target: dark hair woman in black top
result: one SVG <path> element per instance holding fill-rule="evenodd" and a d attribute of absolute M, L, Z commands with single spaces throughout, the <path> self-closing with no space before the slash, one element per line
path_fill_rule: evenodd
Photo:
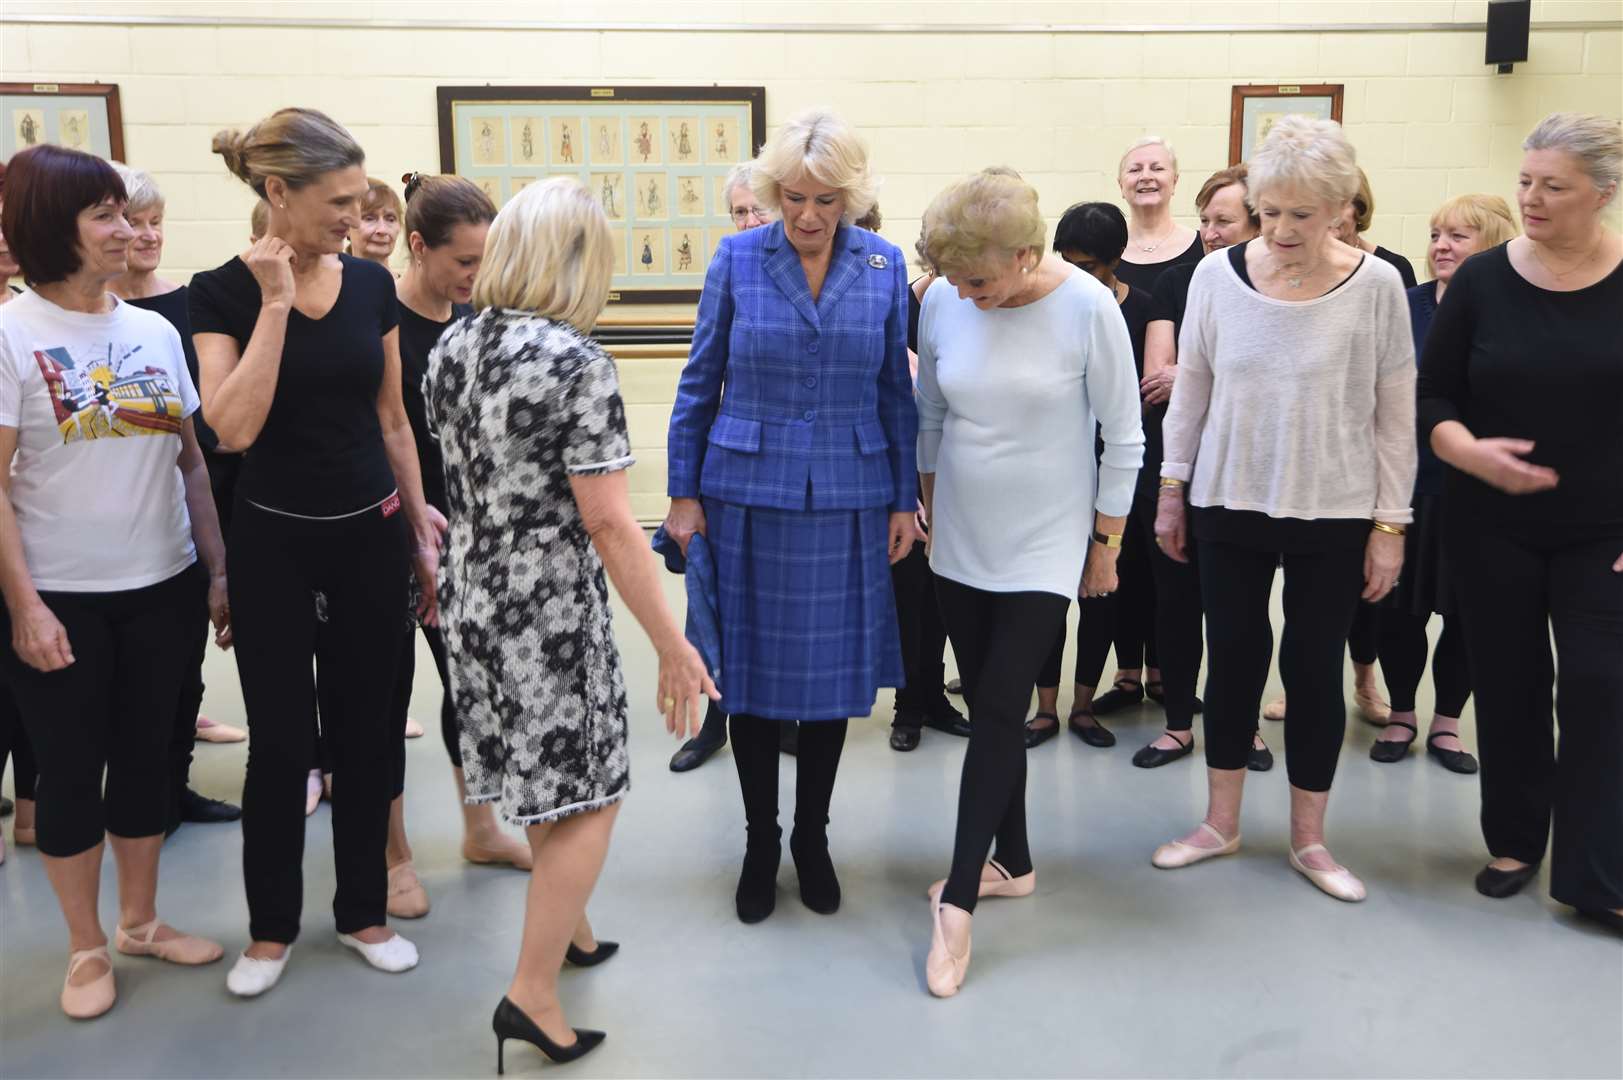
<path fill-rule="evenodd" d="M 1536 878 L 1554 822 L 1550 896 L 1623 933 L 1623 483 L 1623 241 L 1602 216 L 1617 195 L 1623 161 L 1623 134 L 1613 118 L 1556 113 L 1541 121 L 1525 142 L 1517 194 L 1525 235 L 1468 259 L 1456 270 L 1426 338 L 1419 389 L 1419 432 L 1447 465 L 1444 538 L 1467 647 L 1476 702 L 1484 837 L 1493 859 L 1475 880 L 1479 893 L 1508 898 Z M 1560 704 L 1560 740 L 1553 738 L 1554 698 Z"/>
<path fill-rule="evenodd" d="M 471 314 L 472 284 L 483 259 L 487 230 L 497 211 L 487 195 L 472 181 L 459 177 L 412 173 L 404 177 L 407 266 L 397 283 L 403 400 L 416 445 L 426 501 L 443 514 L 448 513 L 443 460 L 438 440 L 428 427 L 422 387 L 430 352 L 453 323 Z M 446 648 L 440 627 L 424 624 L 421 629 L 434 659 L 442 688 L 441 733 L 453 769 L 463 820 L 462 857 L 474 863 L 506 863 L 527 871 L 532 864 L 529 845 L 501 831 L 491 804 L 466 805 L 459 724 L 450 689 Z M 412 689 L 415 669 L 415 634 L 407 633 L 397 675 L 392 723 L 403 724 Z M 392 868 L 412 857 L 402 828 L 391 828 L 389 861 Z M 401 819 L 401 799 L 395 799 L 392 823 Z M 402 757 L 396 783 L 403 788 L 405 763 Z"/>
<path fill-rule="evenodd" d="M 1146 554 L 1155 507 L 1155 478 L 1141 471 L 1118 562 L 1118 588 L 1110 594 L 1079 599 L 1074 697 L 1066 726 L 1087 744 L 1104 748 L 1115 744 L 1116 738 L 1095 716 L 1095 693 L 1113 640 L 1119 669 L 1140 673 L 1146 662 L 1155 673 L 1156 654 L 1151 615 L 1156 604 Z M 1146 289 L 1132 287 L 1118 276 L 1129 233 L 1127 220 L 1118 207 L 1102 201 L 1074 204 L 1061 217 L 1054 236 L 1054 250 L 1068 262 L 1092 276 L 1111 289 L 1128 328 L 1139 378 L 1143 378 L 1145 334 L 1151 311 L 1151 297 Z M 1045 741 L 1059 731 L 1057 702 L 1065 637 L 1063 625 L 1037 678 L 1038 709 L 1025 728 L 1028 749 Z M 1142 524 L 1135 519 L 1142 511 L 1150 516 Z"/>
<path fill-rule="evenodd" d="M 340 940 L 378 969 L 398 973 L 416 965 L 417 949 L 386 926 L 386 842 L 400 725 L 393 723 L 387 688 L 394 684 L 408 599 L 408 565 L 416 570 L 424 622 L 436 622 L 435 570 L 444 518 L 423 499 L 417 455 L 401 392 L 398 311 L 392 276 L 376 264 L 339 254 L 367 189 L 363 152 L 344 128 L 312 109 L 284 109 L 244 133 L 221 132 L 213 142 L 231 170 L 271 204 L 268 233 L 244 255 L 193 279 L 191 313 L 207 411 L 223 448 L 246 451 L 228 545 L 238 665 L 252 736 L 244 798 L 244 865 L 252 942 L 228 977 L 228 989 L 244 997 L 265 992 L 279 979 L 300 926 L 304 821 L 301 782 L 309 766 L 315 703 L 312 658 L 338 707 L 326 720 L 326 733 L 344 791 L 333 817 L 337 883 L 334 911 Z"/>

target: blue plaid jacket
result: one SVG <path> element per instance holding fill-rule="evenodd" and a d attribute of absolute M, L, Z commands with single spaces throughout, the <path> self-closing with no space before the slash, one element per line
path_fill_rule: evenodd
<path fill-rule="evenodd" d="M 842 224 L 834 236 L 830 263 L 820 296 L 813 300 L 798 256 L 780 222 L 725 237 L 708 269 L 689 358 L 680 380 L 668 435 L 668 493 L 672 498 L 705 496 L 740 505 L 793 510 L 863 509 L 883 506 L 908 513 L 915 508 L 917 482 L 913 456 L 918 422 L 907 356 L 906 266 L 900 250 L 874 233 Z"/>

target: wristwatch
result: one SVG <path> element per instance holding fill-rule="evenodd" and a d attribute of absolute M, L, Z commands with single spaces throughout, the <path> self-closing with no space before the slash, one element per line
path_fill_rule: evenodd
<path fill-rule="evenodd" d="M 1124 534 L 1106 534 L 1095 529 L 1091 535 L 1093 541 L 1107 548 L 1118 549 L 1122 547 Z"/>

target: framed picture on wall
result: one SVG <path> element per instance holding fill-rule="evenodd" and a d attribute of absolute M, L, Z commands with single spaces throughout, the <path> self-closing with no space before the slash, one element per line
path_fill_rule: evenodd
<path fill-rule="evenodd" d="M 1232 87 L 1229 162 L 1232 166 L 1248 160 L 1253 150 L 1265 137 L 1274 122 L 1286 115 L 1298 114 L 1341 122 L 1344 86 L 1340 84 L 1242 85 Z"/>
<path fill-rule="evenodd" d="M 549 176 L 574 176 L 603 204 L 617 246 L 610 302 L 620 304 L 696 303 L 711 249 L 705 238 L 733 228 L 720 188 L 731 168 L 754 157 L 765 140 L 764 87 L 607 87 L 445 86 L 437 88 L 441 171 L 469 177 L 490 192 L 499 206 L 536 178 L 540 164 Z"/>
<path fill-rule="evenodd" d="M 111 160 L 124 161 L 124 143 L 119 91 L 117 84 L 31 83 L 0 83 L 0 160 L 8 160 L 21 149 L 48 143 L 84 151 Z"/>

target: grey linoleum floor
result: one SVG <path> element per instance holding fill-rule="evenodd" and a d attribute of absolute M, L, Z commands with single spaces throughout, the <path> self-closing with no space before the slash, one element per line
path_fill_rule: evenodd
<path fill-rule="evenodd" d="M 652 711 L 654 656 L 623 608 L 616 610 L 633 699 L 634 782 L 590 914 L 600 934 L 625 946 L 609 965 L 563 976 L 570 1020 L 609 1031 L 609 1041 L 567 1076 L 1617 1077 L 1623 1074 L 1623 946 L 1533 891 L 1503 903 L 1477 897 L 1470 879 L 1485 858 L 1477 825 L 1477 785 L 1415 755 L 1397 767 L 1367 761 L 1373 730 L 1351 720 L 1330 814 L 1332 850 L 1369 883 L 1369 901 L 1348 907 L 1321 895 L 1286 867 L 1287 784 L 1283 769 L 1250 778 L 1241 855 L 1171 874 L 1150 867 L 1152 848 L 1196 822 L 1204 801 L 1198 756 L 1149 773 L 1128 761 L 1160 720 L 1153 706 L 1113 722 L 1121 743 L 1103 752 L 1065 735 L 1032 752 L 1028 796 L 1039 889 L 1033 898 L 984 902 L 976 918 L 973 967 L 957 999 L 930 999 L 921 977 L 930 926 L 923 888 L 947 869 L 962 741 L 930 732 L 911 756 L 887 749 L 888 692 L 870 719 L 854 720 L 835 799 L 832 841 L 846 900 L 837 916 L 819 917 L 800 905 L 786 855 L 776 915 L 759 926 L 741 926 L 731 908 L 743 826 L 732 762 L 726 752 L 687 776 L 666 771 L 671 746 Z M 515 871 L 463 865 L 450 775 L 434 724 L 440 691 L 424 650 L 413 712 L 432 729 L 409 749 L 409 829 L 434 911 L 401 929 L 421 947 L 423 963 L 406 976 L 378 975 L 333 940 L 330 816 L 325 804 L 309 822 L 304 933 L 283 983 L 263 999 L 243 1003 L 225 993 L 224 973 L 247 931 L 236 826 L 187 826 L 165 847 L 159 910 L 170 922 L 224 941 L 228 960 L 200 971 L 121 957 L 117 1008 L 95 1023 L 73 1024 L 55 1004 L 67 956 L 62 923 L 36 853 L 12 847 L 0 874 L 0 1075 L 10 1077 L 474 1077 L 494 1075 L 489 1019 L 510 975 L 523 909 L 526 879 Z M 246 747 L 199 745 L 195 780 L 210 795 L 237 796 Z M 210 656 L 206 709 L 221 720 L 243 721 L 231 659 Z M 510 1076 L 566 1075 L 520 1044 L 509 1044 Z M 117 908 L 110 865 L 104 874 L 103 919 L 110 930 Z M 784 792 L 792 792 L 793 762 L 784 758 Z M 1277 753 L 1283 733 L 1265 726 Z"/>

